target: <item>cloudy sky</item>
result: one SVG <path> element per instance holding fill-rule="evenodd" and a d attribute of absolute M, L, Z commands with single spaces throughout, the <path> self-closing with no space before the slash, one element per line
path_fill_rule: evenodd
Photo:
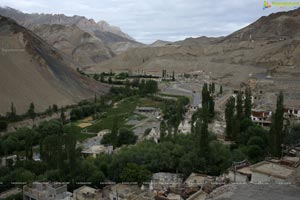
<path fill-rule="evenodd" d="M 289 8 L 272 8 L 265 10 L 262 9 L 263 5 L 263 0 L 220 0 L 216 1 L 210 0 L 87 0 L 0 0 L 0 6 L 7 6 L 29 13 L 51 13 L 58 14 L 62 13 L 70 16 L 75 15 L 81 15 L 86 17 L 95 19 L 96 21 L 103 20 L 107 21 L 112 25 L 119 26 L 122 30 L 130 35 L 138 41 L 146 43 L 151 43 L 158 39 L 170 41 L 180 40 L 188 37 L 209 36 L 224 36 L 249 24 L 256 20 L 262 16 L 275 12 L 288 10 Z"/>

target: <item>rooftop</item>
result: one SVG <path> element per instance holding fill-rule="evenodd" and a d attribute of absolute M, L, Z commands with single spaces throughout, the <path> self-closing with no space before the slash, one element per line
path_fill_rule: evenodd
<path fill-rule="evenodd" d="M 206 175 L 201 174 L 191 173 L 191 175 L 186 179 L 184 183 L 188 186 L 190 187 L 197 186 L 203 184 L 208 181 L 213 179 L 213 178 Z"/>
<path fill-rule="evenodd" d="M 83 150 L 82 153 L 87 154 L 93 154 L 108 153 L 113 150 L 113 147 L 111 146 L 98 145 L 94 145 L 90 147 Z"/>
<path fill-rule="evenodd" d="M 100 190 L 95 189 L 88 186 L 83 186 L 79 188 L 75 190 L 74 189 L 73 195 L 76 196 L 74 195 L 78 196 L 77 195 L 81 196 L 85 198 L 97 198 L 95 197 L 99 198 L 101 195 L 102 194 Z"/>
<path fill-rule="evenodd" d="M 261 173 L 269 176 L 273 176 L 279 178 L 285 179 L 293 173 L 293 169 L 279 164 L 266 161 L 263 161 L 254 165 L 250 166 L 251 171 L 254 172 Z"/>

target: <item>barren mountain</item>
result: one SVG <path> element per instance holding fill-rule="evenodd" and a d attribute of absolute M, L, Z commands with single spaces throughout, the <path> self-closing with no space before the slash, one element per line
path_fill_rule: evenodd
<path fill-rule="evenodd" d="M 132 38 L 127 34 L 122 32 L 120 28 L 118 27 L 112 26 L 108 24 L 108 23 L 104 21 L 100 21 L 97 23 L 92 19 L 88 19 L 84 17 L 75 15 L 75 16 L 70 17 L 62 14 L 54 14 L 56 15 L 48 14 L 29 14 L 16 10 L 12 8 L 1 8 L 0 6 L 0 11 L 1 15 L 9 17 L 17 22 L 22 25 L 29 28 L 32 26 L 43 24 L 52 24 L 71 25 L 75 25 L 79 27 L 81 29 L 90 33 L 93 33 L 94 31 L 109 32 L 119 36 L 130 40 L 135 40 Z"/>
<path fill-rule="evenodd" d="M 172 42 L 160 40 L 158 40 L 156 41 L 151 44 L 150 43 L 150 47 L 160 47 L 168 45 L 171 45 L 172 43 Z"/>
<path fill-rule="evenodd" d="M 0 87 L 0 92 L 1 96 L 0 103 L 0 113 L 5 114 L 9 109 L 11 102 L 15 103 L 18 113 L 22 113 L 26 111 L 30 102 L 34 102 L 38 111 L 44 111 L 49 105 L 56 104 L 60 106 L 75 103 L 83 99 L 92 97 L 95 93 L 102 94 L 108 91 L 107 85 L 100 84 L 80 75 L 74 68 L 76 68 L 76 64 L 58 52 L 39 37 L 32 32 L 16 23 L 12 20 L 5 17 L 0 16 L 0 66 L 1 70 Z"/>
<path fill-rule="evenodd" d="M 49 25 L 43 24 L 45 25 L 40 25 L 33 28 L 33 32 L 40 36 L 42 38 L 47 41 L 47 43 L 58 49 L 64 53 L 71 56 L 75 61 L 81 64 L 81 66 L 90 66 L 108 59 L 113 58 L 114 54 L 110 49 L 97 38 L 88 33 L 83 31 L 74 25 L 70 26 L 62 25 L 54 24 L 56 25 Z"/>
<path fill-rule="evenodd" d="M 57 24 L 67 26 L 76 26 L 83 31 L 88 33 L 98 38 L 102 43 L 111 48 L 112 51 L 117 54 L 130 48 L 139 46 L 143 46 L 143 44 L 137 42 L 127 34 L 121 31 L 119 27 L 112 26 L 104 21 L 100 21 L 97 23 L 92 19 L 88 19 L 84 17 L 75 15 L 71 17 L 61 14 L 57 15 L 47 14 L 31 14 L 23 13 L 17 10 L 10 8 L 0 8 L 0 14 L 8 17 L 15 20 L 20 24 L 32 30 L 34 30 L 40 26 L 45 24 L 52 25 Z M 46 34 L 45 37 L 49 37 Z"/>
<path fill-rule="evenodd" d="M 212 74 L 215 78 L 223 80 L 229 84 L 248 79 L 251 74 L 266 72 L 272 72 L 274 75 L 284 73 L 293 76 L 300 72 L 300 59 L 298 55 L 300 54 L 300 42 L 299 38 L 300 32 L 300 9 L 291 11 L 276 13 L 266 17 L 261 18 L 252 24 L 224 38 L 210 38 L 206 37 L 194 38 L 189 38 L 183 41 L 175 42 L 170 45 L 155 47 L 146 47 L 135 49 L 131 49 L 99 65 L 89 69 L 91 71 L 100 71 L 107 70 L 112 67 L 118 70 L 127 70 L 142 69 L 160 74 L 162 69 L 174 70 L 177 72 L 197 71 L 202 70 Z"/>
<path fill-rule="evenodd" d="M 235 32 L 224 39 L 225 41 L 230 42 L 235 41 L 239 42 L 241 41 L 264 40 L 268 39 L 269 40 L 277 40 L 296 39 L 300 39 L 300 8 L 298 9 L 286 12 L 282 12 L 274 13 L 266 17 L 264 16 L 259 19 L 255 22 L 244 28 Z"/>

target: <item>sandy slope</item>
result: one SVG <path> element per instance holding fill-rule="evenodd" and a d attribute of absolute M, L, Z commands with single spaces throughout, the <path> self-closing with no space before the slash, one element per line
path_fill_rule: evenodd
<path fill-rule="evenodd" d="M 0 76 L 0 113 L 4 113 L 9 110 L 11 102 L 15 104 L 19 113 L 26 111 L 30 102 L 34 102 L 38 111 L 44 111 L 49 105 L 56 104 L 61 106 L 74 103 L 84 99 L 93 97 L 95 93 L 102 94 L 108 91 L 108 87 L 100 84 L 80 75 L 71 65 L 77 65 L 63 58 L 64 57 L 37 36 L 30 31 L 18 25 L 13 21 L 0 16 L 0 67 L 1 71 Z"/>

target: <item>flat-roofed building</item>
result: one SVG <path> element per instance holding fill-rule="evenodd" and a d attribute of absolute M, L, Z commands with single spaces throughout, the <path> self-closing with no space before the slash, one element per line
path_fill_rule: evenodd
<path fill-rule="evenodd" d="M 34 182 L 34 183 L 26 185 L 23 188 L 23 200 L 71 200 L 72 193 L 68 192 L 67 189 L 67 185 L 61 184 L 47 183 L 49 182 L 44 183 L 38 182 Z"/>
<path fill-rule="evenodd" d="M 134 184 L 123 184 L 119 183 L 119 184 L 108 186 L 103 189 L 104 198 L 110 200 L 149 200 L 154 199 L 154 194 L 150 191 L 147 189 L 141 189 L 138 185 Z"/>
<path fill-rule="evenodd" d="M 284 165 L 280 165 L 279 163 L 267 161 L 263 161 L 249 167 L 252 172 L 251 183 L 284 183 L 288 182 L 287 180 L 289 177 L 294 171 L 294 169 L 290 167 Z"/>
<path fill-rule="evenodd" d="M 103 199 L 102 191 L 98 189 L 95 189 L 91 187 L 87 186 L 83 186 L 73 191 L 73 200 L 98 200 Z"/>

